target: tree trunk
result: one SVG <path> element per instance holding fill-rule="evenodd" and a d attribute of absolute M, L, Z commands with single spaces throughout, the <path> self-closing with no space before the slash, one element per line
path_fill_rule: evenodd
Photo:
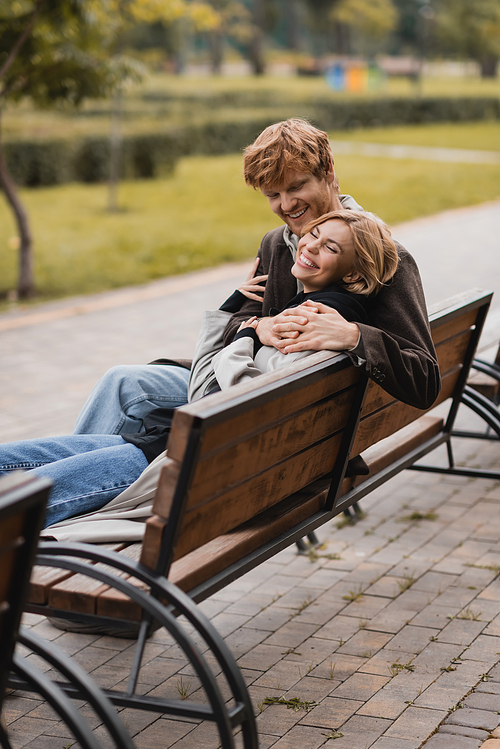
<path fill-rule="evenodd" d="M 265 64 L 262 46 L 262 33 L 260 29 L 255 29 L 252 41 L 249 50 L 249 60 L 252 66 L 253 74 L 257 76 L 265 74 Z"/>
<path fill-rule="evenodd" d="M 301 32 L 301 24 L 297 0 L 290 0 L 287 9 L 286 27 L 287 41 L 287 48 L 294 50 L 300 50 L 302 41 Z"/>
<path fill-rule="evenodd" d="M 211 71 L 213 75 L 220 75 L 224 56 L 223 47 L 224 49 L 224 39 L 223 35 L 219 29 L 218 29 L 210 33 L 209 38 L 209 48 Z"/>
<path fill-rule="evenodd" d="M 252 67 L 254 75 L 263 75 L 265 71 L 265 62 L 263 48 L 264 20 L 264 8 L 262 0 L 253 0 L 252 4 L 253 28 L 252 40 L 250 42 L 248 54 L 250 63 Z"/>
<path fill-rule="evenodd" d="M 31 297 L 35 295 L 35 288 L 33 268 L 32 247 L 32 238 L 27 214 L 19 198 L 16 186 L 11 176 L 6 163 L 1 140 L 1 131 L 0 133 L 0 187 L 4 192 L 7 200 L 14 214 L 20 237 L 18 293 L 19 298 L 24 299 Z"/>
<path fill-rule="evenodd" d="M 108 193 L 108 211 L 113 212 L 118 211 L 118 191 L 121 169 L 121 148 L 122 144 L 121 135 L 122 103 L 122 94 L 121 89 L 118 89 L 113 97 L 112 102 L 111 128 L 110 137 L 110 155 Z"/>
<path fill-rule="evenodd" d="M 498 70 L 498 57 L 492 54 L 488 55 L 484 55 L 479 61 L 481 70 L 481 78 L 496 78 Z"/>

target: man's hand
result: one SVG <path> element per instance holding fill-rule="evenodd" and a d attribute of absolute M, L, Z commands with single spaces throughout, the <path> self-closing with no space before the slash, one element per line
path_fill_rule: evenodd
<path fill-rule="evenodd" d="M 259 285 L 268 279 L 268 275 L 254 276 L 259 264 L 259 258 L 257 257 L 253 263 L 250 271 L 245 281 L 237 289 L 248 298 L 262 303 L 262 297 L 266 286 Z"/>
<path fill-rule="evenodd" d="M 337 311 L 323 304 L 308 300 L 298 307 L 286 310 L 275 318 L 272 318 L 273 324 L 273 331 L 279 338 L 278 342 L 273 344 L 281 351 L 285 353 L 293 353 L 306 350 L 325 350 L 340 351 L 349 350 L 355 347 L 359 341 L 360 333 L 358 326 L 345 320 Z"/>
<path fill-rule="evenodd" d="M 268 345 L 277 348 L 281 348 L 280 344 L 282 343 L 281 336 L 274 328 L 276 321 L 281 319 L 282 315 L 281 314 L 274 317 L 266 317 L 259 319 L 258 326 L 256 329 L 259 340 L 264 345 Z M 298 337 L 299 333 L 295 331 L 290 331 L 292 332 L 286 333 L 287 339 L 292 339 Z M 306 323 L 306 318 L 299 318 L 305 321 Z"/>

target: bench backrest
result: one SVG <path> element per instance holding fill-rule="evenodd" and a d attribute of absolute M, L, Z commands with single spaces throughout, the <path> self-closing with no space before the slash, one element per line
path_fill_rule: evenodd
<path fill-rule="evenodd" d="M 334 357 L 328 352 L 322 352 L 301 361 L 289 369 L 289 373 L 277 372 L 260 376 L 257 380 L 208 397 L 178 410 L 175 415 L 168 447 L 169 461 L 162 474 L 153 509 L 158 518 L 148 522 L 144 546 L 161 545 L 169 554 L 160 561 L 163 572 L 170 562 L 246 521 L 332 470 L 359 391 L 361 372 L 353 367 L 345 355 Z M 171 553 L 175 545 L 175 558 Z"/>
<path fill-rule="evenodd" d="M 331 505 L 340 492 L 349 458 L 420 417 L 423 411 L 395 400 L 372 381 L 368 381 L 362 368 L 355 368 L 346 355 L 319 352 L 279 372 L 268 374 L 181 408 L 176 412 L 168 447 L 169 460 L 163 471 L 153 509 L 154 515 L 148 522 L 143 545 L 142 562 L 166 574 L 173 561 L 252 518 L 331 472 L 333 476 L 329 499 Z M 447 301 L 431 312 L 430 322 L 444 385 L 438 403 L 450 397 L 455 414 L 491 298 L 491 293 L 473 291 Z"/>
<path fill-rule="evenodd" d="M 36 551 L 39 533 L 43 523 L 48 494 L 51 482 L 28 473 L 17 472 L 0 478 L 0 708 L 4 694 L 21 617 L 27 597 L 29 578 Z"/>
<path fill-rule="evenodd" d="M 440 393 L 432 408 L 450 398 L 452 399 L 452 418 L 454 419 L 477 345 L 491 299 L 492 294 L 478 290 L 455 296 L 432 308 L 429 315 L 430 325 L 440 370 L 442 384 Z M 356 455 L 415 420 L 422 415 L 422 411 L 396 400 L 374 383 L 370 382 L 351 454 Z M 452 425 L 448 419 L 446 430 L 451 431 Z"/>

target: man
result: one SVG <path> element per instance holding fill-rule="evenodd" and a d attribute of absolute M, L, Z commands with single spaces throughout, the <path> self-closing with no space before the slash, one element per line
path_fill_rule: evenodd
<path fill-rule="evenodd" d="M 429 330 L 424 296 L 418 270 L 413 258 L 399 246 L 400 264 L 394 279 L 377 297 L 369 325 L 348 324 L 339 314 L 323 305 L 305 305 L 272 318 L 269 311 L 282 308 L 300 289 L 291 273 L 301 229 L 312 219 L 333 210 L 359 207 L 351 197 L 340 195 L 328 136 L 304 120 L 292 119 L 268 127 L 244 153 L 244 174 L 247 184 L 262 191 L 272 210 L 286 224 L 265 235 L 260 248 L 257 275 L 270 274 L 262 300 L 249 299 L 227 325 L 225 343 L 231 342 L 241 321 L 255 315 L 259 317 L 258 335 L 263 344 L 275 346 L 286 353 L 309 349 L 347 351 L 355 364 L 365 366 L 369 375 L 394 397 L 422 409 L 430 407 L 438 395 L 440 384 L 438 366 Z M 162 364 L 114 367 L 97 383 L 75 424 L 74 434 L 117 434 L 143 431 L 143 419 L 156 407 L 174 407 L 186 402 L 189 370 L 167 360 Z"/>

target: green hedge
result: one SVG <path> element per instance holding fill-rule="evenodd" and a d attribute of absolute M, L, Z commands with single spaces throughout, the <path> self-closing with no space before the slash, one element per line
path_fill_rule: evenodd
<path fill-rule="evenodd" d="M 72 181 L 87 182 L 103 182 L 109 177 L 110 155 L 110 142 L 107 136 L 95 136 L 73 141 L 62 139 L 35 142 L 23 141 L 7 142 L 4 146 L 6 161 L 16 184 L 30 187 L 53 185 Z M 121 173 L 124 178 L 152 178 L 172 174 L 179 155 L 178 137 L 170 134 L 153 133 L 124 137 L 121 147 Z"/>
<path fill-rule="evenodd" d="M 238 152 L 253 140 L 262 129 L 281 118 L 304 115 L 320 128 L 327 130 L 402 124 L 469 121 L 500 118 L 500 100 L 496 98 L 405 98 L 401 97 L 363 100 L 319 100 L 288 108 L 281 105 L 278 117 L 275 110 L 267 116 L 249 117 L 243 120 L 228 116 L 227 119 L 187 125 L 155 133 L 124 136 L 122 144 L 122 176 L 129 179 L 150 178 L 171 174 L 179 157 L 192 154 L 216 155 Z M 5 156 L 13 177 L 17 184 L 25 186 L 54 185 L 70 181 L 97 182 L 106 180 L 109 174 L 110 149 L 109 138 L 103 135 L 71 140 L 56 139 L 48 141 L 12 141 L 5 144 Z"/>
<path fill-rule="evenodd" d="M 456 98 L 409 98 L 402 97 L 398 98 L 383 98 L 370 100 L 329 102 L 323 101 L 315 103 L 316 114 L 315 118 L 319 126 L 327 130 L 334 129 L 352 129 L 358 127 L 369 127 L 389 125 L 473 121 L 493 119 L 500 119 L 500 99 L 491 97 L 485 98 L 466 97 Z"/>

